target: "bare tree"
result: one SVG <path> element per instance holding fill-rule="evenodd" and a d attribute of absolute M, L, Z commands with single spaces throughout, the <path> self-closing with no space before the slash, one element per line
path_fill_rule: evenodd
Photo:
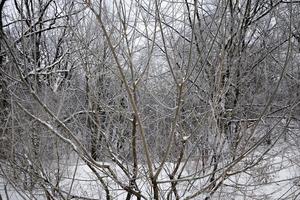
<path fill-rule="evenodd" d="M 287 169 L 298 169 L 294 161 L 299 159 L 298 139 L 299 77 L 298 62 L 299 44 L 298 21 L 295 17 L 299 11 L 299 3 L 295 1 L 221 0 L 205 1 L 194 0 L 174 1 L 155 0 L 147 1 L 85 1 L 17 0 L 12 2 L 1 1 L 1 35 L 0 108 L 3 112 L 1 116 L 1 175 L 18 194 L 21 198 L 28 199 L 44 198 L 51 199 L 207 199 L 297 198 L 296 184 L 298 175 L 281 178 Z M 268 188 L 285 183 L 286 193 L 257 191 L 258 187 Z"/>

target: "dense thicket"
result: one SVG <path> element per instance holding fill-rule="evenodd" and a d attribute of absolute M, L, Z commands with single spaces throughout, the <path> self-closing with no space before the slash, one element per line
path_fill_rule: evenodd
<path fill-rule="evenodd" d="M 295 174 L 291 177 L 281 177 L 278 173 L 295 167 L 300 155 L 299 149 L 300 51 L 300 2 L 291 0 L 188 0 L 176 1 L 154 0 L 145 1 L 133 0 L 93 1 L 17 0 L 13 1 L 1 0 L 0 47 L 0 145 L 1 173 L 3 183 L 7 183 L 25 199 L 41 198 L 50 199 L 184 199 L 276 199 L 298 199 L 297 185 L 299 174 Z M 82 184 L 75 174 L 79 163 L 91 171 L 90 179 L 83 181 L 96 183 L 97 189 L 74 189 L 73 183 Z M 288 187 L 287 192 L 278 192 L 270 183 L 283 183 Z M 256 192 L 257 187 L 270 186 L 270 191 Z"/>

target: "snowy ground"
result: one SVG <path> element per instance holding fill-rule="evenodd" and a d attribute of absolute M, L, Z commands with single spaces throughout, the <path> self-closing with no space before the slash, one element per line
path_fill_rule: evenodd
<path fill-rule="evenodd" d="M 212 200 L 222 199 L 231 200 L 245 200 L 250 199 L 273 200 L 287 200 L 289 199 L 300 200 L 300 158 L 298 149 L 296 146 L 283 148 L 279 150 L 274 149 L 266 155 L 264 160 L 254 167 L 250 169 L 230 177 L 224 181 L 223 185 L 214 195 Z M 88 199 L 105 199 L 105 193 L 100 183 L 90 169 L 86 165 L 81 162 L 74 162 L 65 164 L 62 176 L 62 180 L 59 186 L 66 194 L 69 193 L 73 197 L 77 196 L 84 197 Z M 26 199 L 34 199 L 41 200 L 46 198 L 38 193 L 43 194 L 43 191 L 36 191 L 34 195 L 26 194 L 19 194 L 17 190 L 2 179 L 0 187 L 0 193 L 3 199 L 13 200 Z M 181 195 L 188 187 L 191 192 L 186 192 L 182 199 L 188 195 L 198 190 L 205 181 L 205 179 L 195 181 L 193 186 L 186 185 L 189 183 L 182 183 L 178 190 Z M 108 186 L 111 191 L 111 196 L 119 200 L 125 199 L 126 193 L 118 186 L 111 181 L 107 181 L 111 183 Z M 151 193 L 148 181 L 141 176 L 137 181 L 143 193 L 147 197 Z M 120 179 L 127 180 L 120 168 L 116 167 L 113 169 Z M 191 162 L 186 168 L 183 174 L 190 174 L 195 168 Z M 171 184 L 161 184 L 161 191 L 168 190 Z M 159 178 L 161 180 L 169 180 L 165 170 Z M 199 196 L 194 199 L 203 199 L 205 194 Z M 173 167 L 170 162 L 165 169 Z M 140 172 L 144 171 L 144 166 L 140 166 Z M 104 180 L 109 180 L 103 173 Z M 237 165 L 236 169 L 240 168 Z M 6 183 L 6 192 L 5 188 Z"/>

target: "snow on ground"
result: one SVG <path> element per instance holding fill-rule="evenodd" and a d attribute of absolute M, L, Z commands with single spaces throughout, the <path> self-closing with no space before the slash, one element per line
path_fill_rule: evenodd
<path fill-rule="evenodd" d="M 232 176 L 225 180 L 223 185 L 214 195 L 212 200 L 222 199 L 243 200 L 251 199 L 274 200 L 285 200 L 292 199 L 299 200 L 300 186 L 300 160 L 298 148 L 287 148 L 278 152 L 274 150 L 265 155 L 265 159 L 261 161 L 258 165 L 248 170 Z M 88 166 L 80 162 L 71 164 L 65 163 L 62 180 L 59 186 L 61 189 L 73 196 L 79 196 L 94 199 L 105 199 L 105 195 L 104 190 L 100 182 Z M 111 192 L 111 196 L 118 200 L 122 200 L 126 198 L 126 193 L 108 177 L 105 174 L 101 173 L 102 178 L 109 183 L 108 186 Z M 4 186 L 8 182 L 2 179 L 0 187 L 0 194 L 4 200 L 8 194 L 9 200 L 15 200 L 24 199 L 9 183 L 6 187 L 7 194 L 5 193 Z M 199 189 L 205 183 L 205 179 L 194 181 L 194 186 L 188 186 L 188 183 L 182 183 L 178 189 L 181 195 L 188 187 L 192 192 L 187 192 L 185 196 L 189 195 Z M 149 195 L 151 192 L 150 183 L 141 175 L 137 181 L 144 195 L 150 199 Z M 158 180 L 169 180 L 167 173 L 174 165 L 168 162 L 164 170 Z M 127 178 L 119 167 L 113 167 L 114 171 L 121 180 L 128 182 Z M 183 176 L 190 174 L 193 170 L 195 163 L 190 163 L 183 172 Z M 165 184 L 160 184 L 161 191 L 166 191 L 170 189 L 170 183 Z M 44 192 L 36 191 L 35 196 L 37 200 L 46 198 L 37 194 Z M 145 166 L 140 165 L 139 167 L 142 174 L 145 170 Z M 30 194 L 26 197 L 22 194 L 25 199 L 34 199 Z M 206 195 L 202 195 L 194 199 L 201 199 Z"/>

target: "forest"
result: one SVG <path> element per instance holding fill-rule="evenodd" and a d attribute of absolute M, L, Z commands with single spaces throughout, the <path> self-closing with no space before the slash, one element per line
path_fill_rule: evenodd
<path fill-rule="evenodd" d="M 300 200 L 300 1 L 295 0 L 46 0 L 0 0 L 0 200 L 152 200 Z"/>

